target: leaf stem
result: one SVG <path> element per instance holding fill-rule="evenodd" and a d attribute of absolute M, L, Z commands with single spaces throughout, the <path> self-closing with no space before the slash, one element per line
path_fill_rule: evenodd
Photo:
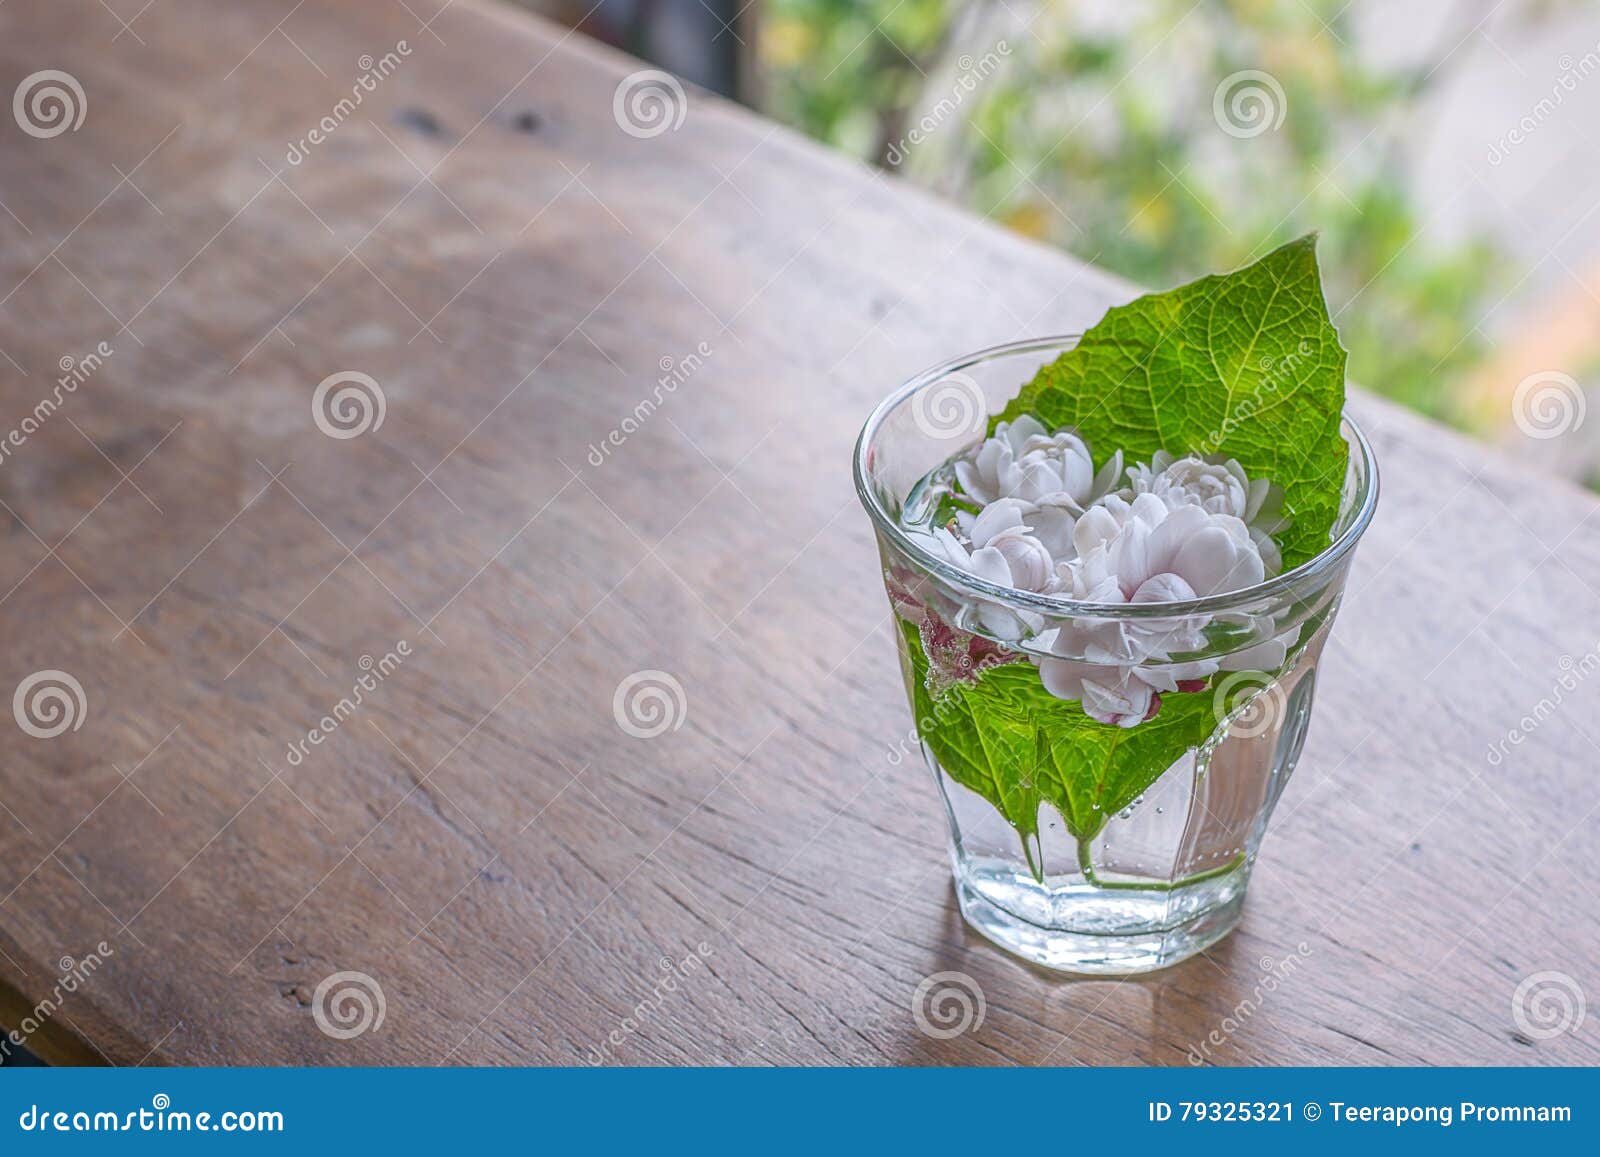
<path fill-rule="evenodd" d="M 1030 834 L 1019 831 L 1024 856 L 1035 881 L 1041 885 L 1045 883 L 1045 875 L 1042 856 L 1035 858 L 1033 846 L 1030 842 Z M 1036 832 L 1033 838 L 1037 838 Z"/>
<path fill-rule="evenodd" d="M 1092 863 L 1090 839 L 1078 839 L 1077 844 L 1079 869 L 1087 881 L 1097 887 L 1110 890 L 1128 890 L 1151 891 L 1166 893 L 1226 875 L 1241 866 L 1245 860 L 1245 855 L 1242 851 L 1223 864 L 1176 881 L 1103 881 L 1096 873 Z"/>

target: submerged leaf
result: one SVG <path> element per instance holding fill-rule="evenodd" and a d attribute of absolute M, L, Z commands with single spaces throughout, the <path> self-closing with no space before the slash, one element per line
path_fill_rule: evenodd
<path fill-rule="evenodd" d="M 1074 838 L 1092 840 L 1108 818 L 1129 805 L 1191 748 L 1200 747 L 1219 725 L 1212 691 L 1165 694 L 1157 718 L 1130 730 L 1092 720 L 1077 703 L 1053 698 L 1044 688 L 1033 664 L 1023 661 L 987 668 L 973 682 L 955 684 L 936 698 L 926 688 L 928 664 L 916 626 L 901 622 L 919 734 L 950 778 L 991 802 L 1025 839 L 1037 832 L 1039 803 L 1047 802 L 1059 813 Z"/>

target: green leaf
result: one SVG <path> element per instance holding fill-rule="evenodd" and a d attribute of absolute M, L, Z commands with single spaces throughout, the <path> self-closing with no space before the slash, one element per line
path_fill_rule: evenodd
<path fill-rule="evenodd" d="M 918 733 L 950 777 L 988 800 L 1025 839 L 1036 832 L 1040 793 L 1024 772 L 1037 763 L 1034 722 L 1010 692 L 1014 680 L 1004 674 L 1016 665 L 991 668 L 974 684 L 958 683 L 935 699 L 928 690 L 928 662 L 916 624 L 900 619 L 905 644 L 906 676 Z M 992 694 L 970 695 L 980 684 L 996 691 Z M 1029 668 L 1036 685 L 1038 676 Z"/>
<path fill-rule="evenodd" d="M 1315 236 L 1310 234 L 1233 273 L 1212 276 L 1111 309 L 1072 349 L 1041 370 L 995 421 L 1031 413 L 1050 428 L 1075 427 L 1101 461 L 1120 448 L 1130 465 L 1164 449 L 1175 455 L 1222 453 L 1237 459 L 1251 478 L 1263 477 L 1282 486 L 1292 525 L 1278 538 L 1286 569 L 1304 562 L 1326 548 L 1339 507 L 1349 449 L 1339 431 L 1345 391 L 1345 354 L 1327 311 L 1315 255 Z"/>
<path fill-rule="evenodd" d="M 1090 719 L 1075 702 L 1041 719 L 1041 746 L 1045 755 L 1039 775 L 1046 788 L 1046 797 L 1061 811 L 1070 831 L 1082 840 L 1092 838 L 1109 818 L 1130 805 L 1190 749 L 1199 747 L 1220 726 L 1213 692 L 1163 693 L 1160 709 L 1155 718 L 1127 730 Z M 1050 698 L 1039 683 L 1038 693 Z"/>
<path fill-rule="evenodd" d="M 1059 813 L 1071 834 L 1080 840 L 1092 839 L 1109 818 L 1129 805 L 1187 751 L 1202 744 L 1219 725 L 1212 691 L 1164 694 L 1157 717 L 1129 730 L 1090 719 L 1077 703 L 1060 700 L 1047 693 L 1033 664 L 1023 661 L 986 668 L 974 681 L 957 683 L 935 699 L 926 689 L 928 663 L 916 624 L 901 620 L 908 679 L 919 734 L 950 777 L 992 803 L 1026 840 L 1037 832 L 1039 803 L 1048 802 Z"/>

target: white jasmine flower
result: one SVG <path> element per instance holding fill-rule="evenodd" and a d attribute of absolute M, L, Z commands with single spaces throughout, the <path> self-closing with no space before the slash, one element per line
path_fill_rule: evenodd
<path fill-rule="evenodd" d="M 1171 506 L 1188 504 L 1199 505 L 1210 512 L 1243 518 L 1247 499 L 1248 479 L 1237 461 L 1216 456 L 1203 458 L 1192 455 L 1176 459 L 1168 451 L 1157 451 L 1149 464 L 1137 464 L 1128 470 L 1131 495 L 1153 493 Z"/>
<path fill-rule="evenodd" d="M 1009 586 L 1032 592 L 1042 592 L 1052 584 L 1054 577 L 1054 566 L 1050 551 L 1025 527 L 1015 526 L 1005 528 L 994 535 L 984 549 L 997 551 L 1006 562 L 1010 578 Z"/>
<path fill-rule="evenodd" d="M 1171 508 L 1153 492 L 1144 492 L 1130 502 L 1113 495 L 1078 519 L 1074 535 L 1078 558 L 1058 567 L 1058 587 L 1079 601 L 1113 604 L 1178 602 L 1240 589 L 1263 580 L 1264 566 L 1256 544 L 1241 519 L 1186 503 Z M 1069 619 L 1050 637 L 1047 649 L 1062 657 L 1038 659 L 1045 688 L 1060 698 L 1081 700 L 1086 713 L 1099 721 L 1129 727 L 1145 720 L 1159 705 L 1158 692 L 1183 690 L 1183 684 L 1208 676 L 1220 668 L 1216 659 L 1169 663 L 1168 656 L 1203 650 L 1209 616 L 1189 614 L 1170 618 L 1113 620 Z"/>
<path fill-rule="evenodd" d="M 1120 493 L 1128 501 L 1141 494 L 1153 494 L 1170 507 L 1195 504 L 1210 513 L 1231 516 L 1245 523 L 1263 561 L 1265 573 L 1271 576 L 1281 570 L 1281 555 L 1273 538 L 1289 526 L 1290 520 L 1282 515 L 1283 489 L 1265 479 L 1250 480 L 1237 460 L 1216 455 L 1203 458 L 1192 455 L 1176 459 L 1165 451 L 1158 451 L 1148 465 L 1138 463 L 1127 471 L 1131 485 Z"/>
<path fill-rule="evenodd" d="M 1243 522 L 1235 516 L 1211 513 L 1196 504 L 1170 508 L 1153 494 L 1141 494 L 1130 503 L 1108 501 L 1092 509 L 1076 522 L 1074 537 L 1078 558 L 1058 569 L 1065 583 L 1071 583 L 1074 598 L 1090 599 L 1089 590 L 1105 591 L 1107 579 L 1114 581 L 1121 598 L 1111 599 L 1096 597 L 1092 601 L 1135 602 L 1176 601 L 1158 596 L 1161 590 L 1189 590 L 1184 599 L 1230 592 L 1263 581 L 1264 567 L 1258 547 Z M 1140 595 L 1145 584 L 1160 577 L 1161 587 Z"/>
<path fill-rule="evenodd" d="M 1146 666 L 1103 664 L 1048 657 L 1040 662 L 1041 682 L 1052 695 L 1065 700 L 1079 700 L 1086 714 L 1095 720 L 1126 728 L 1135 726 L 1151 718 L 1159 710 L 1161 693 L 1199 690 L 1205 678 L 1220 668 L 1214 660 Z"/>
<path fill-rule="evenodd" d="M 1049 693 L 1061 699 L 1081 701 L 1084 712 L 1098 721 L 1128 728 L 1145 721 L 1160 707 L 1155 687 L 1136 676 L 1136 668 L 1109 668 L 1092 664 L 1061 659 L 1047 659 L 1040 666 L 1041 681 Z"/>
<path fill-rule="evenodd" d="M 1068 429 L 1049 434 L 1037 420 L 1026 414 L 1015 421 L 998 423 L 994 435 L 984 440 L 973 454 L 955 463 L 957 480 L 966 495 L 985 505 L 1001 498 L 1015 498 L 1076 515 L 1098 496 L 1108 491 L 1122 472 L 1122 457 L 1119 451 L 1097 475 L 1084 440 Z"/>
<path fill-rule="evenodd" d="M 963 511 L 956 514 L 956 525 L 974 547 L 987 546 L 989 538 L 999 529 L 1008 526 L 1022 527 L 1032 532 L 1050 557 L 1049 565 L 1053 569 L 1056 561 L 1070 559 L 1075 554 L 1072 539 L 1077 510 L 1075 504 L 1069 507 L 1053 501 L 1035 503 L 1016 498 L 1000 498 L 988 504 L 977 514 Z"/>
<path fill-rule="evenodd" d="M 973 549 L 972 558 L 976 561 L 967 568 L 990 573 L 999 573 L 986 551 L 997 551 L 1007 564 L 1007 579 L 999 580 L 1004 585 L 1033 592 L 1043 591 L 1053 584 L 1055 564 L 1050 550 L 1032 532 L 1024 520 L 1031 505 L 1014 499 L 1001 499 L 988 505 L 976 516 L 966 515 L 964 528 Z"/>
<path fill-rule="evenodd" d="M 1067 429 L 1051 434 L 1035 419 L 1026 414 L 1013 422 L 998 424 L 994 435 L 984 440 L 975 451 L 954 465 L 962 493 L 985 506 L 979 516 L 962 515 L 958 524 L 974 543 L 972 524 L 998 504 L 1014 506 L 1023 525 L 1029 528 L 1057 563 L 1074 557 L 1072 534 L 1076 519 L 1092 504 L 1111 489 L 1123 472 L 1123 457 L 1120 450 L 1096 473 L 1088 447 L 1079 436 Z"/>
<path fill-rule="evenodd" d="M 913 537 L 934 555 L 965 571 L 994 584 L 1023 590 L 1040 589 L 1051 582 L 1048 552 L 1019 525 L 995 526 L 983 544 L 970 552 L 949 529 L 939 528 L 930 535 L 918 534 Z M 1035 634 L 1043 625 L 1043 617 L 1029 612 L 1016 611 L 987 601 L 978 601 L 973 608 L 978 623 L 983 630 L 999 639 L 1014 641 Z M 1029 582 L 1037 582 L 1039 587 L 1025 586 Z"/>
<path fill-rule="evenodd" d="M 984 440 L 975 452 L 957 462 L 955 467 L 957 479 L 964 493 L 979 503 L 986 505 L 1001 497 L 1009 496 L 1022 479 L 1016 462 L 1028 437 L 1045 434 L 1043 425 L 1029 415 L 1024 415 L 1013 422 L 1001 422 L 997 424 L 994 434 Z"/>

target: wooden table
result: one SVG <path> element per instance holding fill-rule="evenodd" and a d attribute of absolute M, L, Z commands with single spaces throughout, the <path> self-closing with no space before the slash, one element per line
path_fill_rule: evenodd
<path fill-rule="evenodd" d="M 949 885 L 940 812 L 924 771 L 888 755 L 908 726 L 871 536 L 850 488 L 848 452 L 864 413 L 900 378 L 966 348 L 1086 326 L 1130 288 L 692 90 L 681 126 L 647 137 L 619 129 L 613 95 L 638 63 L 481 0 L 112 3 L 65 0 L 0 8 L 0 79 L 61 68 L 82 84 L 82 126 L 47 138 L 0 123 L 0 425 L 17 429 L 68 372 L 83 377 L 0 461 L 5 695 L 39 671 L 67 672 L 83 687 L 74 729 L 43 740 L 6 721 L 0 752 L 0 1023 L 14 1027 L 54 988 L 63 957 L 104 962 L 27 1040 L 46 1060 L 142 1063 L 1181 1063 L 1216 1030 L 1218 1063 L 1596 1063 L 1597 1025 L 1536 1041 L 1512 1017 L 1519 981 L 1558 970 L 1597 995 L 1596 683 L 1586 681 L 1600 636 L 1600 522 L 1591 496 L 1511 468 L 1480 447 L 1363 395 L 1354 402 L 1382 460 L 1385 492 L 1326 658 L 1310 745 L 1265 846 L 1243 927 L 1202 958 L 1137 981 L 1070 980 L 1032 970 L 964 930 Z M 982 1025 L 948 1040 L 920 1032 L 911 1008 L 918 982 L 940 970 L 968 973 L 986 998 Z M 613 717 L 616 689 L 638 671 L 670 673 L 687 703 L 675 729 L 639 739 Z M 383 995 L 383 1023 L 347 1040 L 318 1028 L 316 988 L 336 972 L 364 972 Z M 383 419 L 355 437 L 328 437 L 312 417 L 319 382 L 365 373 L 384 395 Z M 326 116 L 333 127 L 291 164 L 287 152 Z M 1257 1002 L 1266 972 L 1300 953 L 1291 974 Z M 363 74 L 386 70 L 356 108 L 340 110 Z M 319 724 L 367 676 L 359 707 Z"/>

